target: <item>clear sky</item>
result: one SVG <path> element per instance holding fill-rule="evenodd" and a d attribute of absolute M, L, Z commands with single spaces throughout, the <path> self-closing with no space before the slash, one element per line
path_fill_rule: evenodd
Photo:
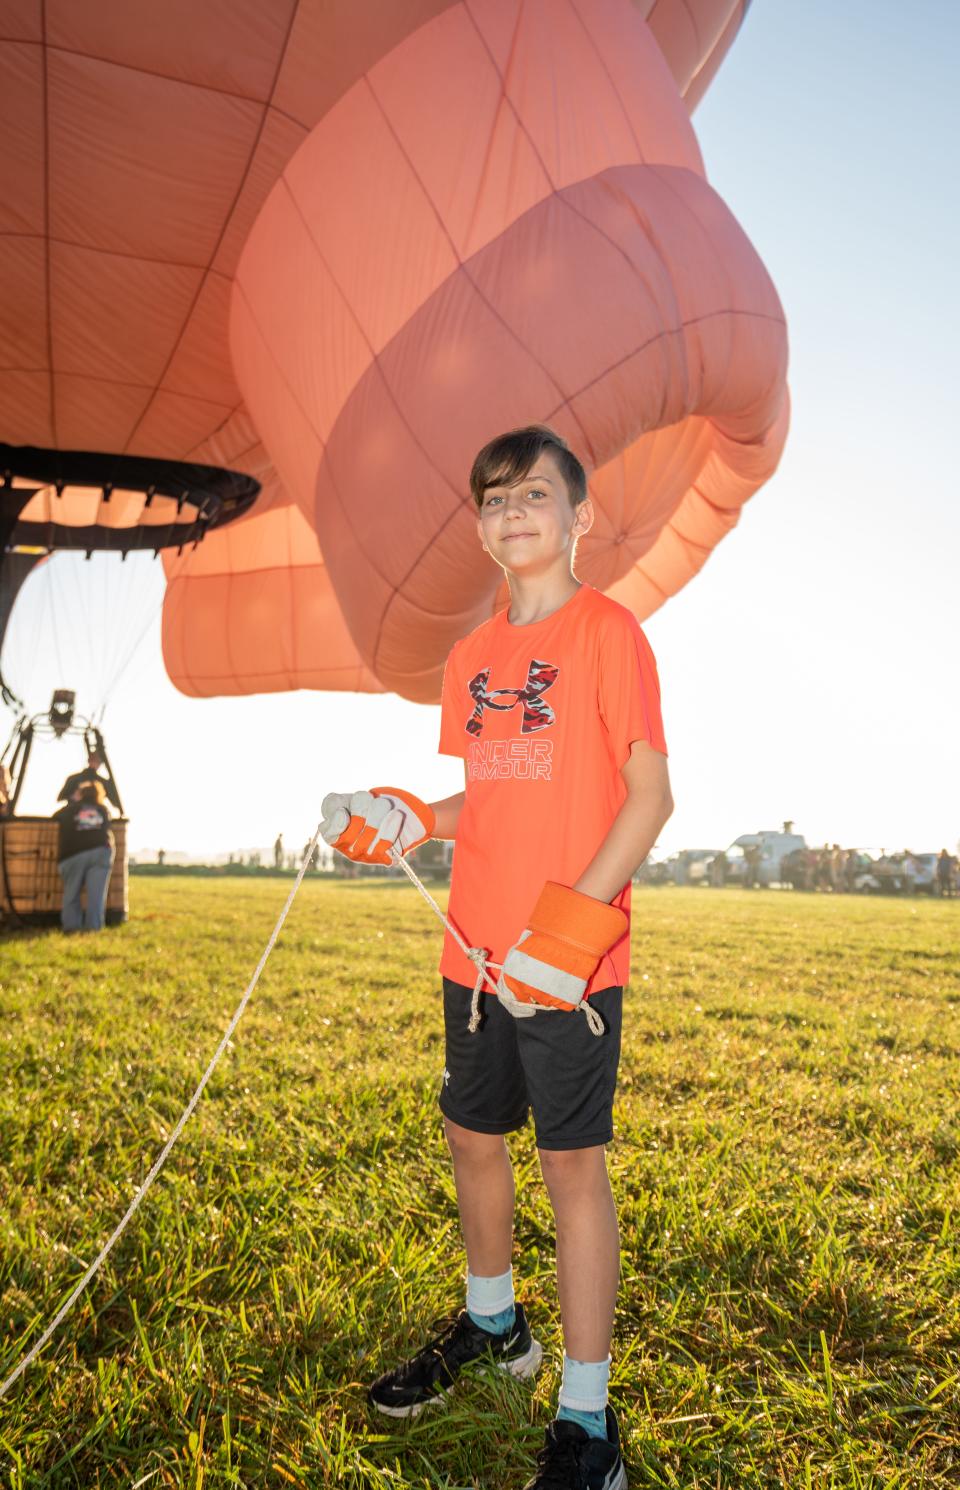
<path fill-rule="evenodd" d="M 960 840 L 960 690 L 958 684 L 960 509 L 955 479 L 960 325 L 956 78 L 960 10 L 952 0 L 803 0 L 755 0 L 739 37 L 694 119 L 710 179 L 742 223 L 772 274 L 787 312 L 791 341 L 792 430 L 781 467 L 691 585 L 646 623 L 661 670 L 676 811 L 661 838 L 662 849 L 724 846 L 739 834 L 793 819 L 809 841 L 930 851 Z M 108 557 L 87 564 L 63 557 L 29 582 L 11 623 L 8 670 L 35 710 L 46 706 L 53 685 L 77 686 L 79 706 L 91 706 L 140 633 L 143 640 L 110 698 L 103 724 L 131 823 L 132 846 L 198 854 L 270 845 L 279 829 L 296 849 L 312 834 L 323 794 L 391 779 L 429 797 L 446 795 L 462 786 L 461 763 L 436 755 L 438 710 L 384 697 L 305 693 L 198 702 L 178 696 L 163 674 L 159 638 L 160 566 Z M 22 810 L 48 811 L 55 786 L 80 761 L 76 745 L 39 746 Z"/>

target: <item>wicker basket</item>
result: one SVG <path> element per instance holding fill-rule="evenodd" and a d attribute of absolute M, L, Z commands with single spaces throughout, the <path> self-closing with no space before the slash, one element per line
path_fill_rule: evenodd
<path fill-rule="evenodd" d="M 59 925 L 63 894 L 63 883 L 57 869 L 58 823 L 48 818 L 34 817 L 0 818 L 0 914 L 16 923 L 31 925 Z M 126 922 L 128 911 L 128 879 L 125 819 L 113 818 L 110 825 L 115 840 L 116 852 L 108 890 L 105 919 L 107 924 Z"/>

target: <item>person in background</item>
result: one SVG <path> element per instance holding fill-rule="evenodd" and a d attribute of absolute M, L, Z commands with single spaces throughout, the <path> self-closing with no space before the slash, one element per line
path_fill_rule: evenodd
<path fill-rule="evenodd" d="M 857 878 L 860 868 L 860 852 L 851 848 L 846 855 L 844 870 L 844 881 L 847 892 L 852 893 L 856 890 Z"/>
<path fill-rule="evenodd" d="M 274 848 L 274 867 L 280 870 L 283 866 L 284 858 L 283 833 L 279 833 L 275 841 Z"/>
<path fill-rule="evenodd" d="M 121 808 L 119 795 L 112 777 L 101 777 L 100 771 L 104 764 L 104 756 L 94 748 L 88 751 L 88 763 L 86 768 L 69 776 L 64 783 L 58 796 L 58 801 L 70 802 L 77 787 L 86 782 L 97 781 L 101 784 L 107 801 L 119 812 Z"/>
<path fill-rule="evenodd" d="M 954 881 L 956 862 L 944 847 L 940 852 L 937 861 L 937 880 L 938 892 L 941 897 L 952 897 L 954 893 Z"/>
<path fill-rule="evenodd" d="M 64 931 L 98 930 L 103 928 L 107 892 L 115 851 L 104 784 L 96 778 L 77 784 L 69 802 L 53 815 L 59 826 L 58 868 L 65 887 L 60 921 Z M 81 895 L 86 891 L 86 909 L 82 907 Z"/>
<path fill-rule="evenodd" d="M 830 864 L 830 850 L 826 844 L 818 851 L 815 878 L 816 888 L 820 890 L 829 890 L 831 885 Z"/>
<path fill-rule="evenodd" d="M 843 852 L 839 844 L 834 843 L 830 855 L 830 885 L 833 892 L 838 893 L 844 889 L 844 863 Z"/>

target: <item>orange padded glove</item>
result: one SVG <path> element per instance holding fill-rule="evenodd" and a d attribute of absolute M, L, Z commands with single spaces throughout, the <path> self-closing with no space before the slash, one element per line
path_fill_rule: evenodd
<path fill-rule="evenodd" d="M 502 1005 L 519 1018 L 537 1012 L 537 1007 L 573 1011 L 582 1004 L 588 981 L 604 955 L 628 929 L 628 917 L 622 910 L 557 883 L 546 882 L 520 940 L 507 952 L 498 985 Z"/>
<path fill-rule="evenodd" d="M 432 836 L 435 826 L 435 816 L 430 807 L 411 794 L 391 786 L 348 794 L 330 793 L 323 799 L 321 833 L 327 843 L 355 862 L 386 864 L 391 862 L 390 849 L 396 849 L 402 856 Z"/>

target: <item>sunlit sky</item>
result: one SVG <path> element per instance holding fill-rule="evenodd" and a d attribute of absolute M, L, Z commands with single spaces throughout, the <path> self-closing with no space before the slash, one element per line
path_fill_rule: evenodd
<path fill-rule="evenodd" d="M 909 8 L 890 0 L 755 0 L 740 36 L 694 119 L 710 179 L 742 223 L 775 279 L 790 325 L 793 425 L 781 468 L 692 583 L 645 624 L 660 666 L 676 810 L 659 849 L 726 846 L 736 835 L 793 819 L 808 841 L 931 851 L 960 840 L 958 667 L 960 515 L 950 428 L 957 429 L 958 262 L 956 61 L 960 13 L 952 0 L 919 0 Z M 141 640 L 105 705 L 104 730 L 127 811 L 133 850 L 203 855 L 270 845 L 279 830 L 292 850 L 312 835 L 323 794 L 389 779 L 433 799 L 461 789 L 462 764 L 436 754 L 439 710 L 385 697 L 309 693 L 197 702 L 178 695 L 163 673 L 159 638 L 160 569 L 149 560 L 94 559 L 89 565 L 64 555 L 27 583 L 11 622 L 4 668 L 35 711 L 46 707 L 53 686 L 75 686 L 82 711 L 99 708 L 104 687 Z M 38 744 L 20 810 L 47 812 L 65 773 L 82 763 L 78 743 Z"/>

